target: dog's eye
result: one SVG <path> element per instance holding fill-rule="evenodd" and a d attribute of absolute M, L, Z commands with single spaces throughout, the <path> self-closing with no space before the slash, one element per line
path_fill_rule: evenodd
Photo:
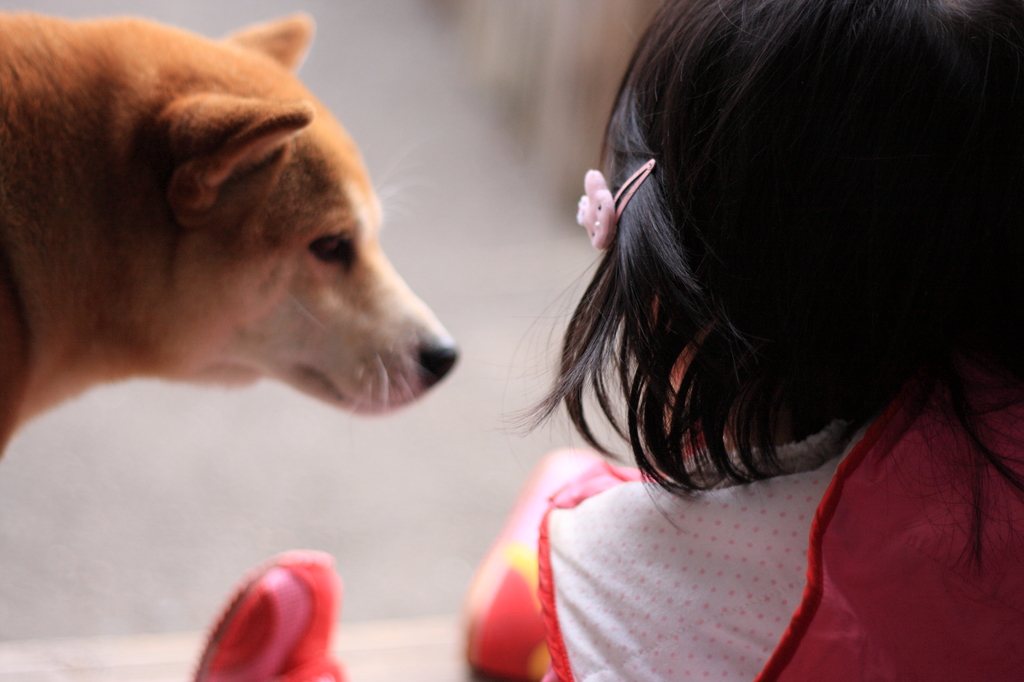
<path fill-rule="evenodd" d="M 330 263 L 339 263 L 347 268 L 351 266 L 354 256 L 354 246 L 351 238 L 343 235 L 334 235 L 317 239 L 310 244 L 309 248 L 318 259 Z"/>

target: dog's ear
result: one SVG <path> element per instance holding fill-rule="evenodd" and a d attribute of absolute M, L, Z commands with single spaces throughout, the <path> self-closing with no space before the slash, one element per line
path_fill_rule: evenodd
<path fill-rule="evenodd" d="M 312 122 L 315 112 L 313 104 L 303 101 L 277 101 L 210 93 L 182 97 L 164 109 L 162 118 L 166 126 L 170 150 L 176 164 L 169 183 L 167 197 L 171 209 L 180 224 L 190 226 L 204 223 L 222 198 L 224 188 L 230 179 L 245 180 L 251 191 L 259 191 L 276 177 L 276 172 L 289 149 L 291 139 Z"/>
<path fill-rule="evenodd" d="M 228 36 L 227 41 L 264 53 L 277 61 L 287 68 L 293 70 L 297 69 L 305 57 L 314 36 L 315 25 L 310 15 L 298 13 L 283 18 L 245 28 Z"/>

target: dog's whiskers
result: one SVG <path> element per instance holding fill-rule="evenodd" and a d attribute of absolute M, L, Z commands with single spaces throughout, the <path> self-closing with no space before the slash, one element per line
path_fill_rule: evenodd
<path fill-rule="evenodd" d="M 418 382 L 420 375 L 424 370 L 413 354 L 400 352 L 394 349 L 380 351 L 374 354 L 372 359 L 361 364 L 355 370 L 356 381 L 361 387 L 361 399 L 356 403 L 360 408 L 364 407 L 371 411 L 383 410 L 408 403 L 416 399 L 423 391 Z M 373 373 L 367 375 L 367 369 Z"/>
<path fill-rule="evenodd" d="M 363 385 L 360 397 L 358 401 L 358 409 L 360 410 L 365 406 L 369 405 L 372 408 L 374 404 L 373 397 L 373 382 L 368 382 Z"/>
<path fill-rule="evenodd" d="M 407 144 L 405 148 L 399 151 L 391 163 L 389 167 L 385 169 L 375 183 L 379 192 L 381 187 L 391 187 L 395 185 L 394 177 L 397 177 L 402 170 L 402 165 L 411 166 L 410 159 L 413 162 L 419 162 L 423 159 L 414 159 L 414 154 L 418 152 L 423 146 L 423 141 Z"/>
<path fill-rule="evenodd" d="M 390 375 L 381 355 L 378 352 L 374 357 L 374 361 L 377 366 L 381 387 L 381 405 L 385 407 L 390 406 Z"/>
<path fill-rule="evenodd" d="M 408 380 L 406 373 L 402 372 L 397 375 L 397 378 L 401 380 L 403 392 L 400 395 L 401 402 L 406 402 L 411 400 L 416 396 Z"/>
<path fill-rule="evenodd" d="M 321 329 L 326 330 L 328 326 L 318 318 L 300 301 L 294 295 L 289 294 L 290 299 L 306 317 Z"/>

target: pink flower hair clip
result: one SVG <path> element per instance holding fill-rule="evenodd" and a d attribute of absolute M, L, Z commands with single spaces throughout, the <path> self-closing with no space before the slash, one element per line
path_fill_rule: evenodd
<path fill-rule="evenodd" d="M 626 180 L 613 197 L 602 173 L 596 170 L 589 170 L 585 177 L 585 194 L 578 203 L 577 222 L 586 228 L 593 246 L 601 251 L 609 248 L 616 234 L 618 220 L 636 190 L 651 173 L 656 161 L 652 158 Z"/>

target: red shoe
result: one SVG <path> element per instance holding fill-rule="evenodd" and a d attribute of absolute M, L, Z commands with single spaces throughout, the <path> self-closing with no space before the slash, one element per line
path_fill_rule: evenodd
<path fill-rule="evenodd" d="M 340 663 L 329 653 L 330 640 L 341 596 L 341 583 L 333 568 L 333 559 L 327 554 L 310 551 L 295 551 L 279 555 L 252 571 L 246 578 L 210 635 L 195 676 L 196 682 L 348 682 Z"/>

